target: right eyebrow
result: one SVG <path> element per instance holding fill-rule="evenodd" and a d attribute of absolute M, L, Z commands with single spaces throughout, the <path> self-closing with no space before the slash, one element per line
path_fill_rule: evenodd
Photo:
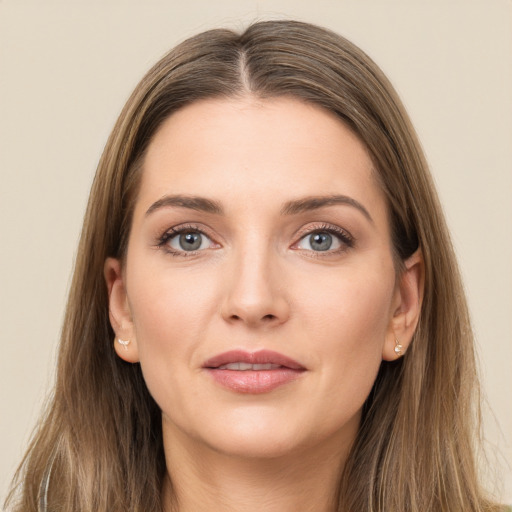
<path fill-rule="evenodd" d="M 197 196 L 175 195 L 166 195 L 152 204 L 148 209 L 145 214 L 147 216 L 159 209 L 169 207 L 180 207 L 214 214 L 223 215 L 223 210 L 221 206 L 218 202 L 202 197 Z"/>

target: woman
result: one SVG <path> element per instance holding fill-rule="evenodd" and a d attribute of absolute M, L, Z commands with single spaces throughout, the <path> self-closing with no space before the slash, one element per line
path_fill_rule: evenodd
<path fill-rule="evenodd" d="M 90 196 L 63 330 L 55 394 L 18 474 L 19 493 L 9 501 L 15 511 L 184 511 L 217 510 L 413 511 L 498 510 L 479 488 L 473 442 L 478 423 L 477 386 L 471 331 L 462 286 L 440 206 L 412 126 L 392 87 L 374 63 L 352 44 L 327 30 L 297 22 L 256 22 L 241 35 L 223 29 L 205 32 L 179 45 L 152 68 L 132 94 L 107 143 Z"/>

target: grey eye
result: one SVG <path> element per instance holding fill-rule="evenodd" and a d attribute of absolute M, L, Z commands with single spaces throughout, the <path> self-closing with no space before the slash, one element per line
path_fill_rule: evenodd
<path fill-rule="evenodd" d="M 319 232 L 311 233 L 302 238 L 298 244 L 298 248 L 303 249 L 319 252 L 337 249 L 341 247 L 341 243 L 338 237 L 331 234 L 325 231 Z"/>
<path fill-rule="evenodd" d="M 171 248 L 180 251 L 186 251 L 184 252 L 195 251 L 205 249 L 211 246 L 211 240 L 205 235 L 199 232 L 194 232 L 191 231 L 178 234 L 169 239 L 168 243 Z"/>
<path fill-rule="evenodd" d="M 330 249 L 332 244 L 332 236 L 327 233 L 316 233 L 309 236 L 309 243 L 312 249 L 318 251 L 324 251 Z"/>

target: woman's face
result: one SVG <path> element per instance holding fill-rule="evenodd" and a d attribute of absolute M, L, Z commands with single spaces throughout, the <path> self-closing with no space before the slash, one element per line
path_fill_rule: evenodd
<path fill-rule="evenodd" d="M 172 115 L 155 134 L 146 154 L 124 268 L 115 259 L 106 262 L 106 275 L 111 291 L 111 318 L 118 337 L 132 341 L 126 348 L 115 344 L 119 355 L 130 362 L 140 361 L 147 387 L 163 412 L 164 438 L 210 447 L 223 453 L 263 457 L 323 446 L 336 453 L 347 448 L 355 437 L 363 404 L 370 391 L 382 359 L 394 359 L 395 335 L 406 345 L 409 303 L 414 302 L 407 273 L 397 279 L 392 254 L 386 201 L 373 175 L 372 162 L 360 141 L 332 114 L 294 99 L 259 100 L 249 97 L 241 99 L 200 100 Z"/>

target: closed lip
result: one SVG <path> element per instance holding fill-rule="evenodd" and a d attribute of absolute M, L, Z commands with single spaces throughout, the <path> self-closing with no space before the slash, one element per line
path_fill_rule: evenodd
<path fill-rule="evenodd" d="M 295 370 L 306 370 L 306 368 L 298 362 L 280 353 L 269 350 L 261 350 L 253 352 L 242 350 L 232 350 L 216 355 L 203 363 L 203 368 L 210 369 L 216 369 L 224 365 L 235 363 L 262 364 L 271 364 Z"/>

